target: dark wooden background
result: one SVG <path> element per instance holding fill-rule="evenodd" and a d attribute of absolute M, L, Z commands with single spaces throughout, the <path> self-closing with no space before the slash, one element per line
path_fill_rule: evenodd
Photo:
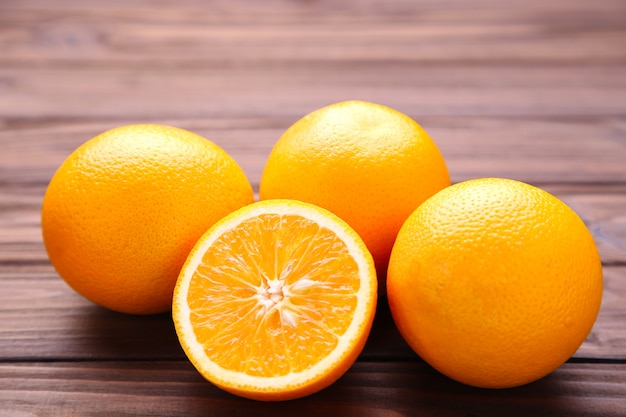
<path fill-rule="evenodd" d="M 626 1 L 622 0 L 380 0 L 269 0 L 180 0 L 0 0 L 0 416 L 102 416 L 125 415 L 176 416 L 310 415 L 371 416 L 548 416 L 626 416 Z M 182 354 L 168 314 L 146 317 L 118 314 L 96 307 L 71 291 L 49 265 L 40 237 L 40 204 L 47 184 L 57 166 L 82 142 L 109 128 L 125 124 L 149 122 L 175 125 L 197 132 L 223 147 L 241 164 L 257 191 L 264 161 L 277 137 L 294 121 L 316 108 L 344 99 L 362 99 L 389 105 L 413 117 L 433 136 L 447 160 L 453 181 L 497 175 L 530 182 L 557 195 L 581 215 L 598 243 L 604 265 L 605 291 L 601 313 L 589 338 L 570 361 L 548 377 L 523 387 L 506 390 L 481 390 L 460 385 L 438 374 L 411 352 L 397 334 L 383 299 L 369 343 L 354 367 L 333 386 L 311 397 L 286 403 L 266 404 L 241 399 L 222 392 L 203 380 Z"/>

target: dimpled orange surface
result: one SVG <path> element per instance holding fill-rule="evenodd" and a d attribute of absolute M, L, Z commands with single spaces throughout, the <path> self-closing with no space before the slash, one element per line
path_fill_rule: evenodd
<path fill-rule="evenodd" d="M 383 105 L 355 100 L 332 104 L 311 113 L 298 120 L 283 134 L 275 145 L 266 163 L 260 185 L 260 199 L 289 198 L 309 202 L 328 209 L 350 224 L 362 237 L 374 258 L 380 275 L 384 275 L 393 242 L 402 223 L 419 204 L 431 195 L 450 184 L 449 174 L 444 160 L 435 143 L 419 124 L 404 114 Z"/>
<path fill-rule="evenodd" d="M 479 179 L 456 184 L 430 198 L 412 214 L 400 231 L 391 256 L 387 285 L 390 308 L 398 328 L 412 348 L 425 360 L 441 372 L 461 382 L 481 387 L 500 388 L 522 385 L 547 375 L 573 355 L 588 335 L 596 319 L 602 298 L 602 266 L 593 238 L 579 217 L 561 201 L 542 190 L 520 182 L 501 179 Z"/>
<path fill-rule="evenodd" d="M 44 242 L 50 259 L 60 276 L 75 290 L 93 302 L 114 310 L 128 313 L 147 314 L 170 310 L 173 290 L 178 273 L 195 241 L 217 220 L 234 210 L 253 201 L 253 193 L 244 173 L 234 160 L 215 144 L 191 132 L 173 127 L 150 125 L 132 125 L 109 130 L 86 142 L 68 157 L 56 172 L 47 189 L 42 207 L 42 226 Z"/>

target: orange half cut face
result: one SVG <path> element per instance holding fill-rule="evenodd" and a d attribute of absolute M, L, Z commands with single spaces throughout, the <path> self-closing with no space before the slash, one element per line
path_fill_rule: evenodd
<path fill-rule="evenodd" d="M 329 212 L 313 205 L 287 200 L 268 200 L 245 207 L 228 216 L 209 230 L 196 244 L 180 274 L 173 301 L 173 316 L 181 345 L 194 365 L 205 378 L 223 389 L 241 396 L 262 400 L 278 400 L 295 398 L 310 394 L 328 386 L 346 372 L 356 359 L 367 340 L 375 312 L 377 295 L 377 283 L 373 260 L 359 236 L 344 222 Z"/>

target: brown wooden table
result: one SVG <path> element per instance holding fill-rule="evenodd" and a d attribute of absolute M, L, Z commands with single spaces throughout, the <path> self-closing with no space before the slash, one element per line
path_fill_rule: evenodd
<path fill-rule="evenodd" d="M 310 415 L 373 416 L 542 416 L 626 416 L 626 3 L 622 0 L 432 0 L 252 1 L 0 0 L 0 416 L 102 416 L 125 415 L 178 416 Z M 489 176 L 510 177 L 538 185 L 560 197 L 582 216 L 597 240 L 604 264 L 605 290 L 601 313 L 591 334 L 573 358 L 547 378 L 513 390 L 482 390 L 456 384 L 434 371 L 409 350 L 396 332 L 383 299 L 369 343 L 354 367 L 333 386 L 309 398 L 285 403 L 258 403 L 228 395 L 204 381 L 185 358 L 179 346 L 168 314 L 146 317 L 117 314 L 92 305 L 70 290 L 50 266 L 41 241 L 39 215 L 43 192 L 55 169 L 76 146 L 106 129 L 125 124 L 147 122 L 176 125 L 204 135 L 231 153 L 244 169 L 257 190 L 264 161 L 277 137 L 294 121 L 320 106 L 347 99 L 363 99 L 388 105 L 412 116 L 430 132 L 448 161 L 453 181 Z"/>

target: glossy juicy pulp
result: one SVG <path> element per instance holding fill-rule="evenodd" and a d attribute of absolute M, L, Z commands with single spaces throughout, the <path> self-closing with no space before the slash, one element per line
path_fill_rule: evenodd
<path fill-rule="evenodd" d="M 305 371 L 335 350 L 352 322 L 357 308 L 359 290 L 361 285 L 359 268 L 345 244 L 334 232 L 300 216 L 294 215 L 265 214 L 244 221 L 220 236 L 207 248 L 190 281 L 187 300 L 190 310 L 190 320 L 196 339 L 202 346 L 207 357 L 219 367 L 253 376 L 275 377 Z"/>

